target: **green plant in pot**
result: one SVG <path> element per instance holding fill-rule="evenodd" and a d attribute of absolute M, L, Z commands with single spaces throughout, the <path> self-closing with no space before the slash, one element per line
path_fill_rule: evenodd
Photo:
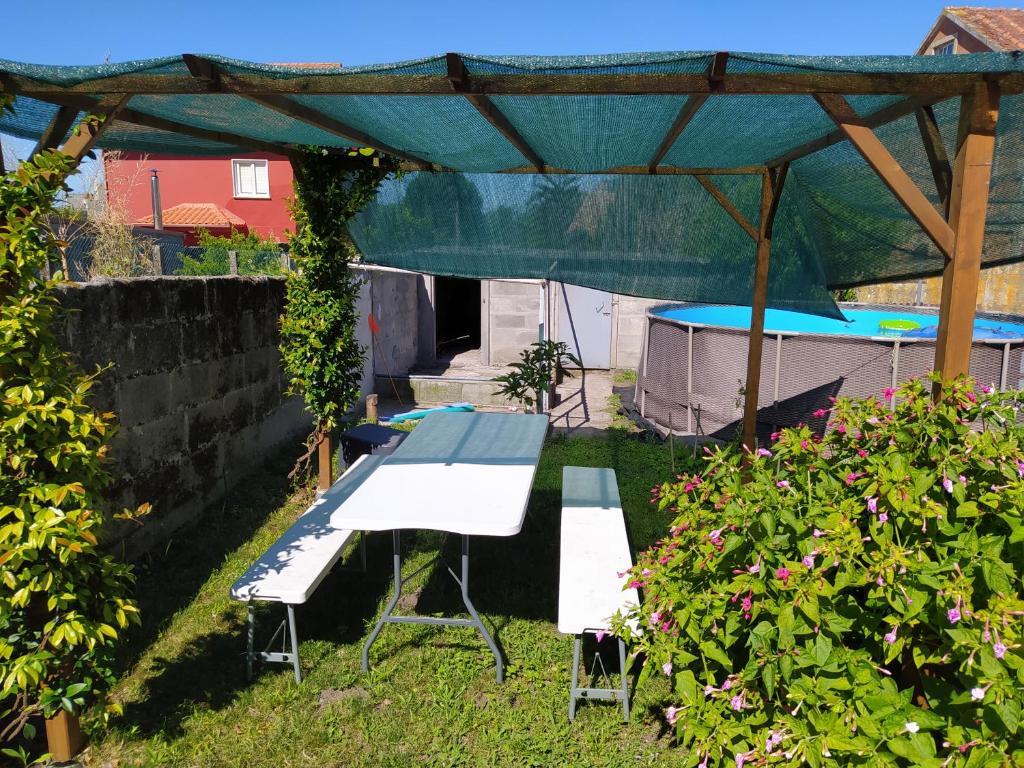
<path fill-rule="evenodd" d="M 783 430 L 772 444 L 751 454 L 734 447 L 708 453 L 703 471 L 678 477 L 653 490 L 656 505 L 677 514 L 665 538 L 640 555 L 627 583 L 643 590 L 642 604 L 631 614 L 638 636 L 621 616 L 616 628 L 643 661 L 641 678 L 666 677 L 672 689 L 663 714 L 677 741 L 682 766 L 921 766 L 933 768 L 1024 765 L 1024 605 L 1021 576 L 1024 571 L 1024 392 L 997 392 L 962 379 L 942 385 L 937 399 L 926 382 L 916 380 L 864 400 L 841 399 L 814 415 L 830 419 L 823 437 L 804 427 Z"/>
<path fill-rule="evenodd" d="M 570 352 L 567 343 L 546 340 L 535 342 L 521 353 L 520 360 L 509 365 L 513 369 L 508 373 L 497 377 L 493 380 L 501 384 L 499 393 L 513 400 L 522 402 L 528 407 L 540 412 L 544 393 L 551 391 L 552 383 L 556 376 L 572 377 L 566 364 L 582 367 L 580 360 Z"/>

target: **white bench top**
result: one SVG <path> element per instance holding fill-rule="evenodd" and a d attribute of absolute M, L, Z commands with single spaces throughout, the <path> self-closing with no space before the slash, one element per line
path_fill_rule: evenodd
<path fill-rule="evenodd" d="M 306 602 L 342 554 L 345 547 L 356 534 L 353 530 L 338 528 L 331 524 L 331 515 L 373 472 L 384 456 L 365 455 L 357 459 L 339 479 L 312 504 L 296 521 L 233 585 L 230 592 L 232 599 L 276 601 L 294 605 Z"/>
<path fill-rule="evenodd" d="M 561 528 L 558 630 L 566 635 L 610 629 L 610 618 L 618 611 L 625 611 L 639 603 L 637 589 L 623 590 L 624 578 L 617 575 L 631 568 L 633 564 L 613 469 L 565 467 L 563 471 L 563 501 Z"/>

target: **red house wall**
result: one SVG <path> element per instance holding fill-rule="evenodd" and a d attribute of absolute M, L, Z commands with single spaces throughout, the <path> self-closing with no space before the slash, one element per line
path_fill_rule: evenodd
<path fill-rule="evenodd" d="M 266 199 L 235 199 L 233 192 L 231 157 L 188 157 L 128 152 L 119 152 L 116 156 L 104 155 L 108 203 L 122 205 L 133 223 L 152 214 L 150 191 L 150 168 L 159 170 L 161 204 L 163 211 L 182 203 L 213 203 L 233 213 L 245 221 L 248 231 L 282 242 L 286 240 L 286 230 L 294 230 L 294 224 L 287 208 L 287 199 L 293 194 L 291 166 L 287 158 L 267 153 L 252 152 L 236 155 L 234 159 L 267 159 L 270 197 Z"/>

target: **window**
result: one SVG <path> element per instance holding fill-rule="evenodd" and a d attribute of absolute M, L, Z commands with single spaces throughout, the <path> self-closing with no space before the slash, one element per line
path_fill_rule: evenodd
<path fill-rule="evenodd" d="M 232 164 L 234 198 L 270 198 L 269 188 L 268 161 L 257 159 L 233 159 Z"/>
<path fill-rule="evenodd" d="M 932 52 L 935 55 L 951 55 L 955 53 L 955 40 L 950 39 L 938 44 L 933 47 Z"/>

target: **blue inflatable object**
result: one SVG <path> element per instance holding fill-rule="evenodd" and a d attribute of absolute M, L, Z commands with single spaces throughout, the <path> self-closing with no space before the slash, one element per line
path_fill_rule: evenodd
<path fill-rule="evenodd" d="M 432 413 L 451 412 L 470 412 L 475 411 L 475 406 L 469 403 L 458 403 L 456 404 L 397 414 L 387 419 L 387 423 L 398 423 L 422 419 L 427 415 Z"/>

